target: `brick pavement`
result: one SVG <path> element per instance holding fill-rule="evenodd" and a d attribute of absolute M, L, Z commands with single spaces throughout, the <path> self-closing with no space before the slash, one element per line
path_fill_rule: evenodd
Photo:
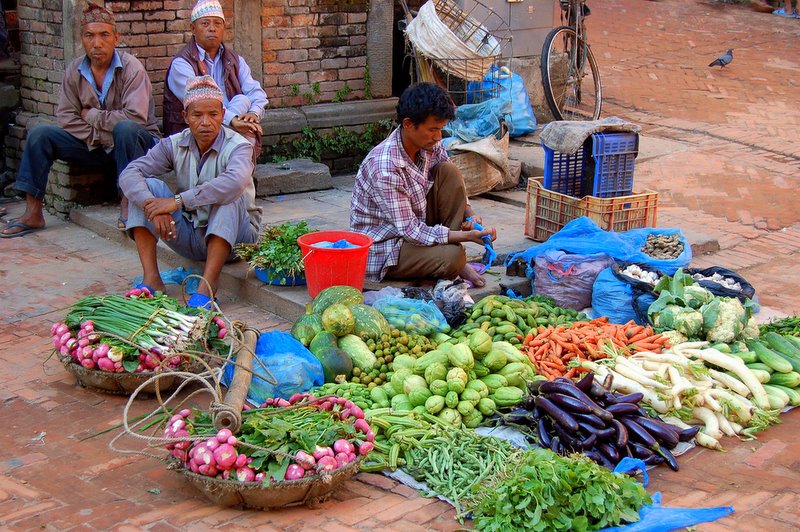
<path fill-rule="evenodd" d="M 670 139 L 687 147 L 637 164 L 637 186 L 658 189 L 662 198 L 659 226 L 680 226 L 715 237 L 721 251 L 697 258 L 698 265 L 720 264 L 739 270 L 756 286 L 764 303 L 787 313 L 800 311 L 798 252 L 800 245 L 800 215 L 791 203 L 800 160 L 800 114 L 794 109 L 800 77 L 797 56 L 800 23 L 735 7 L 676 0 L 657 2 L 615 0 L 593 5 L 592 42 L 601 65 L 607 98 L 606 115 L 617 114 L 644 125 L 643 134 Z M 49 218 L 50 229 L 23 239 L 0 240 L 0 291 L 4 296 L 0 314 L 0 426 L 0 526 L 7 529 L 84 530 L 161 530 L 209 528 L 279 530 L 453 530 L 459 526 L 447 504 L 424 498 L 380 475 L 360 475 L 318 509 L 297 508 L 279 512 L 246 512 L 214 507 L 156 460 L 112 453 L 107 447 L 109 435 L 82 440 L 118 423 L 124 399 L 81 390 L 54 359 L 47 360 L 49 325 L 75 297 L 95 292 L 121 291 L 139 270 L 132 250 L 109 244 L 89 231 Z M 800 417 L 796 410 L 782 417 L 784 421 L 752 442 L 724 441 L 726 454 L 696 448 L 680 459 L 682 470 L 676 474 L 661 467 L 651 472 L 650 490 L 663 492 L 665 504 L 692 507 L 732 503 L 738 511 L 729 518 L 697 527 L 702 531 L 735 530 L 796 530 L 800 524 L 800 444 L 796 439 Z M 263 311 L 223 299 L 227 313 L 262 328 L 288 328 L 288 324 Z M 725 35 L 735 49 L 735 62 L 722 72 L 704 66 L 728 47 Z M 136 407 L 144 411 L 153 402 L 143 401 Z"/>

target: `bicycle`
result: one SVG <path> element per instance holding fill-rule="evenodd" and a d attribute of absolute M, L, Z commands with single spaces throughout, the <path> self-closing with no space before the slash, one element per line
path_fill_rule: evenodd
<path fill-rule="evenodd" d="M 600 116 L 602 104 L 602 89 L 599 72 L 594 56 L 588 43 L 584 19 L 590 12 L 585 0 L 560 0 L 562 25 L 551 30 L 546 38 L 542 49 L 541 64 L 542 81 L 546 99 L 555 120 L 597 120 Z"/>

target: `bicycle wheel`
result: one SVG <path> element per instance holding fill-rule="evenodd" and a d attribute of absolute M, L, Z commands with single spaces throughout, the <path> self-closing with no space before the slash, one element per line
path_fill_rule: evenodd
<path fill-rule="evenodd" d="M 555 120 L 597 120 L 600 116 L 602 101 L 602 90 L 598 67 L 590 48 L 583 39 L 579 38 L 573 28 L 562 26 L 551 30 L 543 45 L 541 61 L 542 80 L 546 99 Z"/>

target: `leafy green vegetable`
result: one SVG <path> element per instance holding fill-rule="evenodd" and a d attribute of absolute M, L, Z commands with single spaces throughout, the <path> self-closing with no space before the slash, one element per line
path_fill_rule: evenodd
<path fill-rule="evenodd" d="M 251 268 L 261 268 L 266 270 L 270 281 L 281 278 L 290 277 L 296 277 L 303 273 L 304 267 L 300 248 L 297 242 L 297 238 L 314 231 L 309 229 L 305 220 L 296 224 L 286 223 L 276 226 L 265 227 L 256 244 L 238 244 L 235 249 L 237 256 L 248 262 Z M 285 279 L 281 282 L 286 283 Z"/>
<path fill-rule="evenodd" d="M 613 473 L 582 456 L 561 457 L 548 450 L 539 449 L 519 453 L 519 458 L 508 465 L 505 472 L 482 486 L 477 495 L 480 504 L 473 512 L 476 530 L 501 531 L 530 531 L 561 530 L 578 531 L 595 530 L 639 520 L 638 511 L 642 505 L 650 503 L 651 499 L 643 487 L 631 477 Z"/>

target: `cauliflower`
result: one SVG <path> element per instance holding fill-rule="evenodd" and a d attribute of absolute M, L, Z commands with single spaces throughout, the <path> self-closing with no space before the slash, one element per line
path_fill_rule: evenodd
<path fill-rule="evenodd" d="M 654 320 L 653 323 L 656 328 L 676 331 L 689 338 L 696 338 L 700 337 L 703 327 L 703 316 L 700 312 L 696 310 L 675 305 L 667 305 L 659 312 L 653 315 Z"/>
<path fill-rule="evenodd" d="M 681 298 L 687 306 L 693 309 L 700 309 L 700 307 L 714 299 L 714 295 L 704 288 L 698 285 L 690 285 L 685 287 Z"/>
<path fill-rule="evenodd" d="M 716 298 L 714 303 L 719 302 L 718 305 L 708 305 L 710 312 L 704 311 L 703 316 L 706 322 L 706 339 L 710 342 L 714 343 L 718 342 L 731 343 L 735 341 L 742 333 L 744 329 L 744 325 L 745 309 L 739 300 L 735 298 Z"/>
<path fill-rule="evenodd" d="M 672 330 L 668 330 L 661 333 L 663 336 L 667 337 L 669 342 L 670 346 L 674 346 L 688 341 L 688 338 L 680 332 Z"/>
<path fill-rule="evenodd" d="M 742 335 L 745 339 L 754 339 L 760 337 L 760 330 L 758 325 L 754 317 L 750 317 L 750 318 L 744 328 Z"/>

